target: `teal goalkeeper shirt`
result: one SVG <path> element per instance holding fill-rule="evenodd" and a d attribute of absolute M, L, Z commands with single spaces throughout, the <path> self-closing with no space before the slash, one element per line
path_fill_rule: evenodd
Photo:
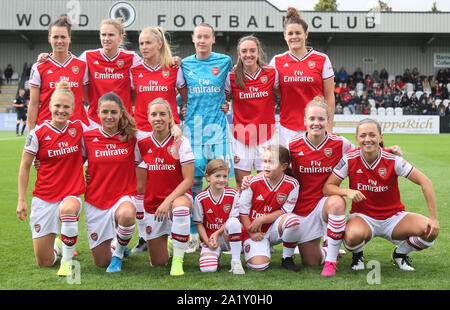
<path fill-rule="evenodd" d="M 227 75 L 232 67 L 232 61 L 229 56 L 213 52 L 209 58 L 200 60 L 193 55 L 183 59 L 181 67 L 187 89 L 188 99 L 185 122 L 184 135 L 191 141 L 191 145 L 221 144 L 229 141 L 226 117 L 225 113 L 221 110 L 220 106 L 225 104 L 225 83 Z"/>

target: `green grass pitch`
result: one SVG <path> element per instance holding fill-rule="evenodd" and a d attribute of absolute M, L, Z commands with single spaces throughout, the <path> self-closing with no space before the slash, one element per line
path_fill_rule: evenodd
<path fill-rule="evenodd" d="M 397 144 L 402 147 L 405 159 L 422 171 L 433 181 L 437 201 L 440 226 L 440 233 L 433 247 L 419 253 L 415 252 L 411 254 L 416 271 L 412 272 L 401 271 L 393 266 L 390 258 L 394 246 L 382 238 L 376 238 L 366 245 L 364 250 L 366 262 L 372 261 L 379 262 L 379 284 L 372 282 L 375 269 L 354 272 L 350 269 L 351 257 L 349 252 L 339 261 L 337 276 L 326 280 L 319 275 L 323 267 L 302 267 L 298 274 L 281 269 L 281 245 L 276 246 L 269 269 L 262 272 L 247 271 L 244 276 L 234 276 L 228 272 L 230 261 L 230 255 L 222 255 L 223 266 L 215 273 L 201 274 L 198 265 L 198 253 L 186 254 L 184 267 L 185 277 L 169 277 L 170 266 L 155 268 L 149 265 L 147 253 L 132 255 L 123 261 L 123 268 L 121 274 L 107 274 L 104 268 L 95 267 L 89 248 L 83 213 L 80 219 L 77 249 L 79 254 L 75 259 L 79 262 L 81 271 L 79 281 L 71 284 L 64 279 L 56 276 L 58 262 L 55 267 L 39 269 L 36 264 L 33 252 L 29 221 L 22 222 L 16 217 L 17 193 L 17 177 L 22 150 L 25 142 L 25 137 L 15 137 L 14 132 L 0 132 L 0 202 L 0 290 L 161 290 L 336 290 L 404 290 L 408 289 L 425 290 L 448 290 L 450 286 L 450 270 L 447 256 L 450 251 L 450 235 L 449 224 L 450 212 L 448 200 L 449 196 L 450 156 L 450 135 L 385 135 L 385 145 Z M 428 216 L 428 211 L 420 187 L 400 177 L 401 198 L 407 210 Z M 32 171 L 28 197 L 29 203 L 36 173 Z M 137 230 L 128 247 L 133 247 L 137 240 Z M 354 135 L 345 135 L 349 140 L 354 142 Z M 300 264 L 300 259 L 296 254 L 296 262 Z"/>

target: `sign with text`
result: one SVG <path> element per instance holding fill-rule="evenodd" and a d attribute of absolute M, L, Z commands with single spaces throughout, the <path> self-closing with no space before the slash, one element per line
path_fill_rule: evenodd
<path fill-rule="evenodd" d="M 414 115 L 392 116 L 362 115 L 335 115 L 334 118 L 333 132 L 338 133 L 356 133 L 356 126 L 362 119 L 369 118 L 375 119 L 380 123 L 383 134 L 389 133 L 410 134 L 439 134 L 440 130 L 440 116 L 422 116 Z"/>

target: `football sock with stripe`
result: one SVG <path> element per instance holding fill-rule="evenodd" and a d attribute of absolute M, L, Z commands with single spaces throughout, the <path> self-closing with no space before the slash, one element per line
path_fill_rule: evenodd
<path fill-rule="evenodd" d="M 135 229 L 135 224 L 134 224 L 130 226 L 126 226 L 118 225 L 116 232 L 116 236 L 117 242 L 114 249 L 113 256 L 115 256 L 121 259 L 123 258 L 125 249 L 126 248 L 134 233 Z"/>
<path fill-rule="evenodd" d="M 339 253 L 339 249 L 342 243 L 343 238 L 346 225 L 345 215 L 338 215 L 328 214 L 327 235 L 327 250 L 326 261 L 333 262 L 337 262 L 337 257 Z"/>
<path fill-rule="evenodd" d="M 240 222 L 237 218 L 233 217 L 232 217 L 227 220 L 226 224 L 226 228 L 228 232 L 230 248 L 231 250 L 232 260 L 240 260 L 240 258 L 242 247 L 242 227 Z"/>
<path fill-rule="evenodd" d="M 417 236 L 411 236 L 405 240 L 395 251 L 396 253 L 401 254 L 407 254 L 413 251 L 420 251 L 429 247 L 433 245 L 435 241 L 429 242 L 428 242 Z"/>
<path fill-rule="evenodd" d="M 285 220 L 282 226 L 282 234 L 281 238 L 283 242 L 283 249 L 282 258 L 291 257 L 294 255 L 295 249 L 300 239 L 300 221 L 298 217 L 294 215 L 291 215 Z"/>
<path fill-rule="evenodd" d="M 173 250 L 173 256 L 175 257 L 184 258 L 184 252 L 187 247 L 187 243 L 189 239 L 190 225 L 190 211 L 188 207 L 184 206 L 180 206 L 174 208 L 172 212 L 172 224 L 171 231 Z"/>
<path fill-rule="evenodd" d="M 60 216 L 61 222 L 61 231 L 62 251 L 62 255 L 61 262 L 71 261 L 73 257 L 73 253 L 75 249 L 78 235 L 78 219 L 76 215 L 69 214 L 65 214 Z"/>

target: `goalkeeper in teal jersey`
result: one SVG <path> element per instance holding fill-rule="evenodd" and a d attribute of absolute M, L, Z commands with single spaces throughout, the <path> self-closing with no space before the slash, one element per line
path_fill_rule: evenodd
<path fill-rule="evenodd" d="M 217 158 L 225 159 L 230 168 L 230 174 L 233 170 L 230 141 L 227 127 L 226 112 L 228 106 L 225 101 L 225 80 L 232 66 L 232 61 L 229 56 L 212 52 L 212 46 L 215 42 L 214 29 L 209 24 L 199 24 L 194 30 L 192 40 L 195 46 L 196 54 L 183 59 L 178 75 L 179 81 L 184 81 L 185 86 L 180 93 L 186 103 L 183 134 L 190 140 L 195 158 L 195 176 L 192 191 L 194 196 L 202 190 L 203 179 L 208 161 Z M 190 235 L 195 231 L 195 224 Z"/>

